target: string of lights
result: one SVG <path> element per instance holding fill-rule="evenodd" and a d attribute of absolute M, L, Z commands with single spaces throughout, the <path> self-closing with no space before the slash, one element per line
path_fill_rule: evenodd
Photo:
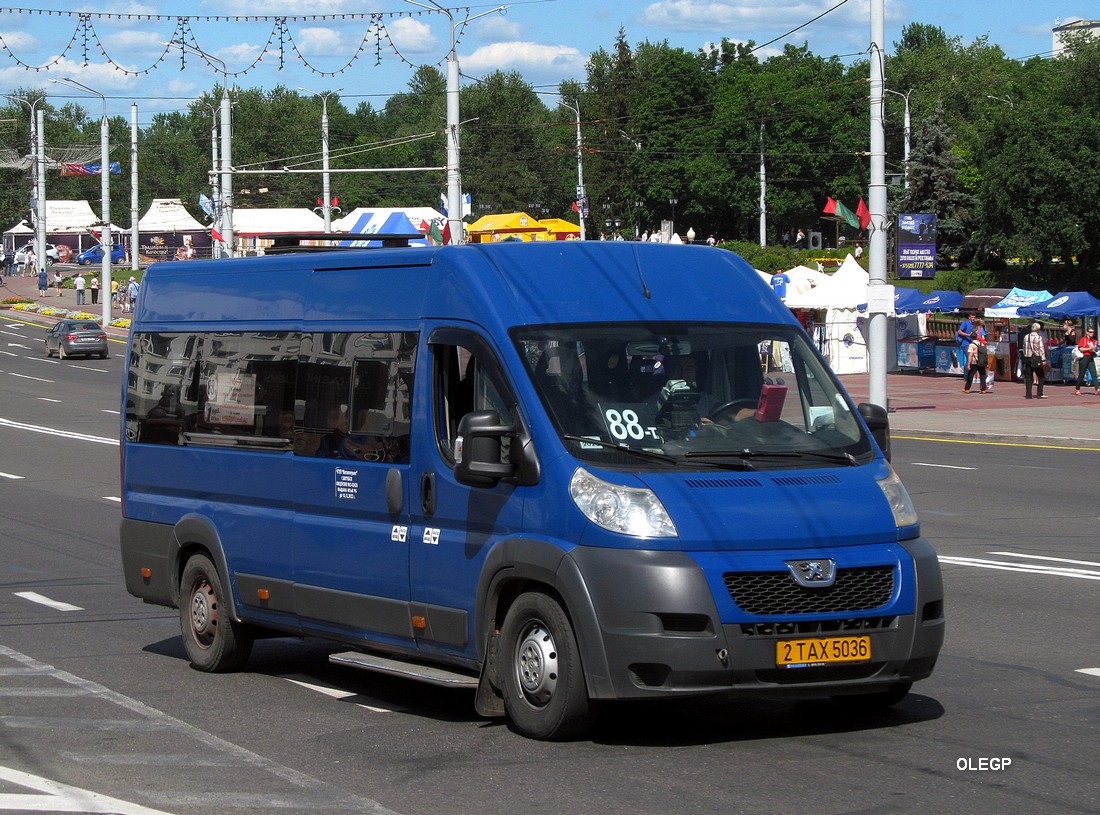
<path fill-rule="evenodd" d="M 264 46 L 247 66 L 234 70 L 224 70 L 207 61 L 209 67 L 231 79 L 246 76 L 267 59 L 277 59 L 279 71 L 291 56 L 314 74 L 326 77 L 335 77 L 348 71 L 365 55 L 373 51 L 376 67 L 387 50 L 402 63 L 414 68 L 419 66 L 404 55 L 386 25 L 386 21 L 452 14 L 463 21 L 455 33 L 456 48 L 467 28 L 471 13 L 470 7 L 429 10 L 272 16 L 266 15 L 182 15 L 94 12 L 0 7 L 0 32 L 7 30 L 3 23 L 6 17 L 39 16 L 74 19 L 74 29 L 65 46 L 59 53 L 43 63 L 35 64 L 20 55 L 11 42 L 0 33 L 0 53 L 27 71 L 47 72 L 78 52 L 82 67 L 91 64 L 94 54 L 98 53 L 112 68 L 128 76 L 147 75 L 176 54 L 176 48 L 168 47 L 144 68 L 124 65 L 117 54 L 109 51 L 95 23 L 100 22 L 140 24 L 149 22 L 173 24 L 172 41 L 186 42 L 199 53 L 205 53 L 192 27 L 193 23 L 235 24 L 244 23 L 271 23 L 271 29 Z M 293 29 L 321 23 L 355 23 L 360 21 L 366 24 L 362 35 L 353 46 L 346 61 L 335 70 L 325 70 L 312 63 L 300 47 Z M 434 64 L 441 67 L 448 57 L 445 52 Z M 181 67 L 186 66 L 186 53 L 180 52 Z"/>

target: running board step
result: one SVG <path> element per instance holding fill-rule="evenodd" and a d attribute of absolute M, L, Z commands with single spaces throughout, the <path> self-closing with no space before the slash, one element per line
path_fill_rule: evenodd
<path fill-rule="evenodd" d="M 439 686 L 453 688 L 478 688 L 478 678 L 469 674 L 453 671 L 448 669 L 353 651 L 329 655 L 329 661 L 333 663 L 415 680 Z"/>

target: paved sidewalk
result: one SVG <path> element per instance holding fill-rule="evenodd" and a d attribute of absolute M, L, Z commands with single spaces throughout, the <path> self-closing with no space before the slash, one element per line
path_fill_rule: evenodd
<path fill-rule="evenodd" d="M 97 321 L 102 321 L 102 301 L 92 306 L 90 290 L 86 291 L 86 304 L 78 306 L 76 302 L 76 291 L 71 288 L 62 288 L 62 294 L 58 297 L 54 288 L 49 288 L 45 297 L 39 295 L 37 277 L 22 277 L 13 275 L 4 277 L 0 289 L 0 301 L 10 298 L 27 298 L 46 306 L 58 307 L 73 310 L 79 309 L 96 316 Z M 30 313 L 25 314 L 10 310 L 4 310 L 7 316 L 25 316 L 27 321 L 50 325 L 56 322 L 58 318 Z M 110 337 L 125 338 L 128 334 L 127 329 L 108 326 L 106 330 Z M 66 281 L 76 275 L 78 266 L 61 266 L 61 272 Z M 82 268 L 86 281 L 90 281 L 92 276 L 100 273 L 100 266 Z M 130 316 L 123 313 L 120 306 L 114 305 L 112 309 L 113 319 Z M 125 272 L 127 280 L 131 273 L 116 267 L 115 274 L 120 277 Z M 49 267 L 51 278 L 53 272 L 58 266 Z M 110 296 L 108 287 L 106 297 Z M 101 297 L 105 294 L 101 291 Z"/>
<path fill-rule="evenodd" d="M 987 442 L 1023 443 L 1100 450 L 1100 397 L 1087 390 L 1079 397 L 1074 396 L 1072 384 L 1049 384 L 1045 387 L 1046 399 L 1025 400 L 1023 383 L 996 381 L 992 392 L 986 395 L 961 393 L 962 377 L 930 373 L 905 372 L 887 374 L 887 398 L 892 435 Z M 39 298 L 36 278 L 4 278 L 5 287 L 0 287 L 0 300 L 10 297 L 26 297 L 44 304 L 76 309 L 75 291 L 65 288 L 61 297 L 55 297 L 52 288 L 46 298 Z M 869 378 L 867 374 L 840 376 L 841 381 L 857 403 L 868 400 Z M 57 319 L 31 313 L 25 316 L 26 321 L 49 325 Z M 114 338 L 125 338 L 127 329 L 108 327 L 108 334 Z M 89 293 L 85 310 L 100 317 L 103 305 L 91 306 Z M 66 278 L 75 275 L 75 268 L 62 269 Z M 4 311 L 3 315 L 23 317 L 20 312 Z M 114 317 L 126 316 L 115 306 Z M 85 269 L 85 277 L 90 279 L 92 273 Z"/>

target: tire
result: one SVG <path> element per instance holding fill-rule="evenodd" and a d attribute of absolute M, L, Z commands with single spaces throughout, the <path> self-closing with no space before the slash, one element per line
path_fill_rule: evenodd
<path fill-rule="evenodd" d="M 900 682 L 890 686 L 887 690 L 883 691 L 850 695 L 840 695 L 832 697 L 835 703 L 849 711 L 870 713 L 887 709 L 897 704 L 908 695 L 912 687 L 913 682 Z"/>
<path fill-rule="evenodd" d="M 225 672 L 237 670 L 247 662 L 253 646 L 253 636 L 244 626 L 233 621 L 229 612 L 228 596 L 217 570 L 206 555 L 194 555 L 187 562 L 181 575 L 179 611 L 184 648 L 193 667 L 204 672 Z"/>
<path fill-rule="evenodd" d="M 108 352 L 103 352 L 98 355 L 101 360 L 107 360 L 109 356 Z"/>
<path fill-rule="evenodd" d="M 523 735 L 540 740 L 559 740 L 581 735 L 591 726 L 594 709 L 588 697 L 579 651 L 571 623 L 559 603 L 545 594 L 530 592 L 519 596 L 507 612 L 501 634 L 501 654 L 504 672 L 504 698 L 506 710 L 513 724 Z"/>
<path fill-rule="evenodd" d="M 65 350 L 63 345 L 59 343 L 58 350 L 58 355 L 59 359 L 64 360 L 69 359 L 69 354 Z"/>
<path fill-rule="evenodd" d="M 44 341 L 45 349 L 47 358 L 53 358 L 53 353 L 49 346 L 48 341 Z"/>

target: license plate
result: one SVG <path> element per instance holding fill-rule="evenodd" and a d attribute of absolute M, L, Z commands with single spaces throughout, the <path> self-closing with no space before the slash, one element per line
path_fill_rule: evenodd
<path fill-rule="evenodd" d="M 81 337 L 77 339 L 80 342 L 93 342 L 97 339 L 93 337 Z"/>
<path fill-rule="evenodd" d="M 776 665 L 782 667 L 805 667 L 837 663 L 866 662 L 871 660 L 871 639 L 868 635 L 855 637 L 813 638 L 777 641 L 776 646 Z"/>

